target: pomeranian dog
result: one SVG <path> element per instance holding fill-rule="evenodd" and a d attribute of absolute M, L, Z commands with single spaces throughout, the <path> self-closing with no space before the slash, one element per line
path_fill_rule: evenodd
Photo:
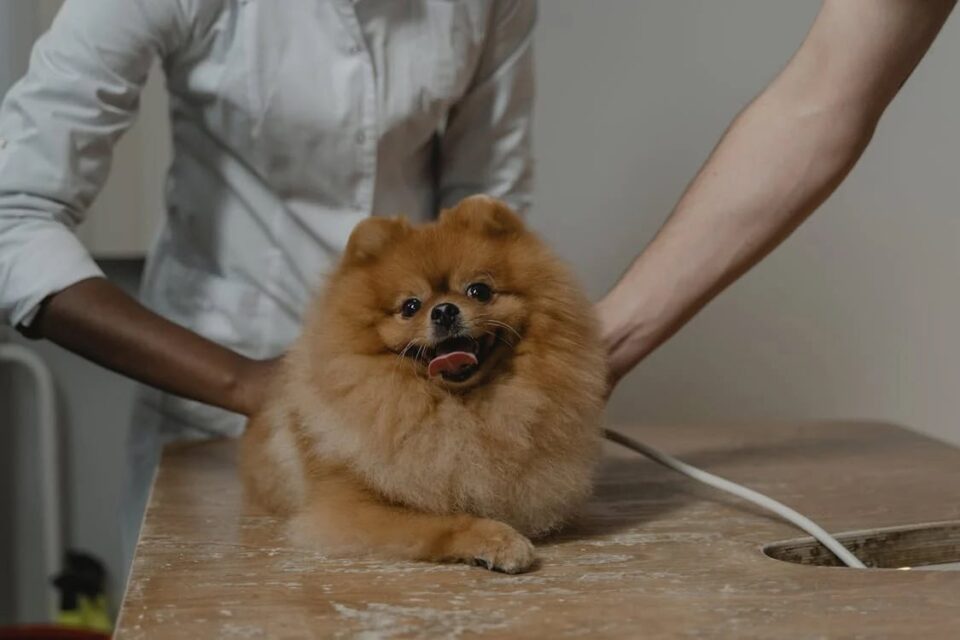
<path fill-rule="evenodd" d="M 565 267 L 503 202 L 476 195 L 443 212 L 437 222 L 415 228 L 403 219 L 371 218 L 360 223 L 352 233 L 340 264 L 307 314 L 302 334 L 283 360 L 267 407 L 249 423 L 241 445 L 241 470 L 248 492 L 265 507 L 288 516 L 291 541 L 331 555 L 469 563 L 508 573 L 528 571 L 537 560 L 530 539 L 557 530 L 589 495 L 600 449 L 606 366 L 596 331 L 592 307 Z"/>

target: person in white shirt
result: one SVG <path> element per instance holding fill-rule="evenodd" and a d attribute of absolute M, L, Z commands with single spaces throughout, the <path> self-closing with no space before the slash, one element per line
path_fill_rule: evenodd
<path fill-rule="evenodd" d="M 533 0 L 442 2 L 428 0 L 66 0 L 51 29 L 35 45 L 27 75 L 9 91 L 0 109 L 0 319 L 33 336 L 48 338 L 92 360 L 145 383 L 132 429 L 134 488 L 128 509 L 128 536 L 134 534 L 161 443 L 176 438 L 240 434 L 245 416 L 255 412 L 272 362 L 295 337 L 307 299 L 343 249 L 352 227 L 365 216 L 403 214 L 422 221 L 469 194 L 488 193 L 523 211 L 530 203 L 532 167 L 530 141 L 533 79 L 531 39 L 537 7 Z M 161 60 L 169 93 L 174 153 L 166 188 L 167 220 L 149 256 L 139 304 L 109 283 L 73 233 L 107 177 L 114 144 L 136 117 L 140 92 L 155 59 Z"/>

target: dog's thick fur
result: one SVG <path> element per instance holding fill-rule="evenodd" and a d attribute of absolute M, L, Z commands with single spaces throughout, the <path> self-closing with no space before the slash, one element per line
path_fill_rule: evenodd
<path fill-rule="evenodd" d="M 436 223 L 414 228 L 402 219 L 371 218 L 359 224 L 352 234 L 343 259 L 307 315 L 303 332 L 282 363 L 267 408 L 249 423 L 241 448 L 241 470 L 248 490 L 264 506 L 289 516 L 292 541 L 332 554 L 475 563 L 506 572 L 527 571 L 536 559 L 528 537 L 540 536 L 561 526 L 588 495 L 600 446 L 605 367 L 590 304 L 565 268 L 502 202 L 477 195 L 444 212 Z M 431 342 L 430 309 L 443 301 L 457 304 L 469 335 L 496 344 L 468 381 L 454 382 L 430 375 L 416 353 Z M 495 295 L 486 303 L 465 296 L 465 289 L 476 280 L 491 286 Z M 400 313 L 405 298 L 421 298 L 422 310 L 408 319 Z"/>

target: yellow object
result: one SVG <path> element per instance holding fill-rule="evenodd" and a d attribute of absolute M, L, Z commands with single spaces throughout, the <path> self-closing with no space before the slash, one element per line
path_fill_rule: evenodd
<path fill-rule="evenodd" d="M 63 626 L 107 633 L 112 632 L 112 624 L 107 609 L 105 596 L 101 594 L 93 598 L 82 595 L 78 596 L 76 609 L 60 611 L 57 617 L 57 623 Z"/>

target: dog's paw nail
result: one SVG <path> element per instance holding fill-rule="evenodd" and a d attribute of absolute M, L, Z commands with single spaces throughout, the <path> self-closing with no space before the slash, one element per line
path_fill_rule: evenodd
<path fill-rule="evenodd" d="M 531 569 L 536 561 L 535 549 L 528 539 L 506 524 L 490 520 L 479 520 L 460 536 L 457 541 L 465 553 L 461 556 L 464 562 L 493 571 L 510 574 L 521 573 Z"/>

